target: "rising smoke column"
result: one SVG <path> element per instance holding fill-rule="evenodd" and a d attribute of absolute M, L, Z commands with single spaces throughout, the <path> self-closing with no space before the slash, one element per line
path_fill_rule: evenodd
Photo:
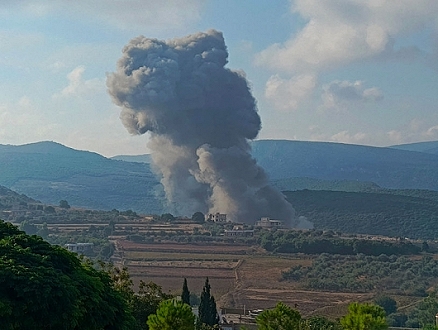
<path fill-rule="evenodd" d="M 143 134 L 150 131 L 150 147 L 154 164 L 161 176 L 167 199 L 178 212 L 190 214 L 196 211 L 226 213 L 230 219 L 252 223 L 263 215 L 291 222 L 295 221 L 294 210 L 281 193 L 269 186 L 266 174 L 251 156 L 248 141 L 256 137 L 261 127 L 260 117 L 257 112 L 256 103 L 243 73 L 226 68 L 228 54 L 222 34 L 214 29 L 182 38 L 165 41 L 140 36 L 130 41 L 123 49 L 123 56 L 118 62 L 117 71 L 107 76 L 107 85 L 113 102 L 122 108 L 121 119 L 124 125 L 131 134 Z"/>

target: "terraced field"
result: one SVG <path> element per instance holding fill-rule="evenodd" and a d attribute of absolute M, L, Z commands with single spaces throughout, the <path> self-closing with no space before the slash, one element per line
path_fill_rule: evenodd
<path fill-rule="evenodd" d="M 193 292 L 199 294 L 202 289 L 205 278 L 209 277 L 212 289 L 220 307 L 256 309 L 273 307 L 279 300 L 297 308 L 305 315 L 316 314 L 325 315 L 344 315 L 348 304 L 352 301 L 362 301 L 372 299 L 372 294 L 335 293 L 327 292 L 304 291 L 295 284 L 281 281 L 281 272 L 295 265 L 309 266 L 312 262 L 312 257 L 295 255 L 291 257 L 272 255 L 260 249 L 243 245 L 219 244 L 191 244 L 163 243 L 143 244 L 122 240 L 116 240 L 117 250 L 114 260 L 116 263 L 126 265 L 136 284 L 141 280 L 154 282 L 162 286 L 164 290 L 178 294 L 182 286 L 183 278 L 187 278 L 189 289 Z"/>

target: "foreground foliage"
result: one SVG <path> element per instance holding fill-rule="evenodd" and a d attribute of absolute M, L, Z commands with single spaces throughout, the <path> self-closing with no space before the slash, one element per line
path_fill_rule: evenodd
<path fill-rule="evenodd" d="M 121 293 L 124 299 L 127 304 L 127 308 L 134 317 L 134 321 L 131 330 L 148 330 L 149 328 L 147 321 L 149 316 L 156 313 L 159 306 L 162 302 L 173 298 L 173 296 L 162 291 L 162 287 L 152 282 L 147 283 L 141 280 L 139 284 L 138 292 L 134 292 L 133 287 L 133 283 L 126 268 L 121 269 L 112 267 L 107 265 L 104 265 L 106 272 L 110 274 L 116 290 Z"/>
<path fill-rule="evenodd" d="M 198 324 L 200 325 L 204 324 L 208 326 L 213 326 L 219 323 L 219 318 L 216 305 L 215 299 L 213 295 L 211 295 L 211 287 L 209 283 L 209 279 L 207 277 L 206 279 L 200 299 Z"/>
<path fill-rule="evenodd" d="M 259 330 L 280 330 L 299 329 L 300 326 L 301 316 L 299 312 L 289 307 L 283 303 L 279 302 L 274 309 L 264 311 L 256 317 L 256 321 Z"/>
<path fill-rule="evenodd" d="M 388 325 L 386 321 L 386 316 L 385 312 L 383 308 L 379 306 L 370 304 L 365 304 L 353 303 L 349 305 L 348 314 L 341 319 L 341 324 L 345 330 L 383 330 L 388 328 Z"/>
<path fill-rule="evenodd" d="M 81 262 L 76 255 L 58 246 L 53 246 L 36 236 L 29 236 L 12 225 L 0 220 L 0 316 L 2 329 L 82 329 L 86 330 L 115 329 L 131 329 L 133 320 L 125 300 L 120 292 L 115 289 L 111 277 L 104 271 L 96 270 L 91 263 Z"/>
<path fill-rule="evenodd" d="M 167 300 L 162 302 L 161 302 L 155 314 L 149 315 L 147 323 L 150 330 L 195 330 L 195 315 L 193 314 L 190 306 L 180 301 Z"/>

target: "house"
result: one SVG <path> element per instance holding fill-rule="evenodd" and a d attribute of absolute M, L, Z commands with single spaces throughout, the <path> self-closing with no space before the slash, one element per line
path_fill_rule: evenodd
<path fill-rule="evenodd" d="M 90 252 L 92 252 L 94 245 L 93 243 L 72 243 L 68 244 L 65 244 L 65 246 L 70 252 L 74 252 L 82 254 Z"/>
<path fill-rule="evenodd" d="M 218 213 L 212 214 L 214 213 L 206 214 L 205 219 L 206 221 L 215 222 L 227 222 L 227 216 L 226 214 L 222 214 L 217 212 Z"/>
<path fill-rule="evenodd" d="M 260 220 L 256 222 L 256 226 L 258 226 L 264 228 L 283 228 L 284 226 L 284 222 L 280 220 L 275 220 L 271 219 L 268 217 L 262 217 L 261 220 Z"/>

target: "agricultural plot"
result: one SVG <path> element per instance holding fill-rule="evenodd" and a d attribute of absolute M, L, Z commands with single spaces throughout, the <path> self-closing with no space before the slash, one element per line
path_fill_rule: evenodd
<path fill-rule="evenodd" d="M 164 290 L 178 294 L 181 290 L 183 278 L 187 278 L 189 287 L 192 292 L 200 294 L 205 278 L 209 277 L 213 293 L 217 298 L 219 306 L 241 308 L 245 307 L 249 309 L 273 307 L 279 300 L 297 308 L 304 314 L 310 314 L 315 311 L 334 306 L 343 312 L 350 301 L 360 301 L 370 297 L 365 294 L 352 294 L 306 291 L 299 289 L 297 285 L 283 281 L 281 276 L 282 272 L 296 265 L 307 266 L 311 265 L 313 258 L 306 256 L 299 256 L 289 257 L 269 255 L 251 247 L 241 245 L 207 244 L 143 244 L 120 240 L 117 244 L 118 250 L 116 254 L 123 255 L 119 262 L 126 265 L 136 284 L 141 280 L 155 282 L 162 286 Z"/>

